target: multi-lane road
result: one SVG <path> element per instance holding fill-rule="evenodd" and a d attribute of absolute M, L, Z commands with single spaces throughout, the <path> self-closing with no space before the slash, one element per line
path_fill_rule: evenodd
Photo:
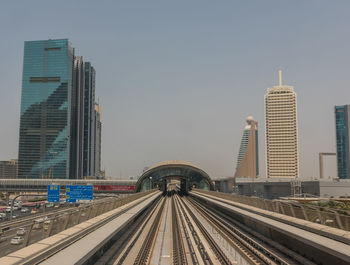
<path fill-rule="evenodd" d="M 30 212 L 35 208 L 37 204 L 35 204 L 31 206 L 23 206 L 22 209 L 27 207 L 28 211 L 26 212 L 21 212 L 21 209 L 15 210 L 14 209 L 13 214 L 17 217 L 9 221 L 10 214 L 3 211 L 7 216 L 1 220 L 0 225 L 1 236 L 0 243 L 0 257 L 8 254 L 21 248 L 26 245 L 36 242 L 46 237 L 47 237 L 47 229 L 44 229 L 43 224 L 38 226 L 31 230 L 31 227 L 36 220 L 44 221 L 52 216 L 57 212 L 66 212 L 69 208 L 74 207 L 74 204 L 61 204 L 60 208 L 54 207 L 50 207 L 46 208 L 42 207 L 38 208 L 37 213 L 33 214 Z M 19 235 L 23 238 L 23 242 L 17 245 L 11 244 L 11 239 L 17 236 L 17 232 L 20 228 L 24 228 L 24 235 Z M 29 231 L 31 232 L 29 237 Z"/>
<path fill-rule="evenodd" d="M 91 212 L 92 206 L 101 204 L 110 200 L 115 200 L 115 197 L 111 198 L 99 198 L 89 203 L 84 204 L 60 203 L 59 206 L 45 207 L 42 206 L 38 208 L 38 212 L 34 214 L 31 213 L 32 209 L 36 208 L 37 204 L 30 206 L 24 206 L 21 208 L 28 208 L 28 212 L 22 214 L 21 210 L 14 210 L 12 214 L 18 216 L 14 219 L 8 221 L 10 213 L 7 213 L 7 219 L 0 221 L 0 257 L 1 257 L 48 237 L 88 219 Z M 10 240 L 19 235 L 23 240 L 18 244 L 12 244 Z M 25 234 L 17 234 L 20 228 L 24 228 Z M 5 212 L 4 210 L 0 212 Z"/>

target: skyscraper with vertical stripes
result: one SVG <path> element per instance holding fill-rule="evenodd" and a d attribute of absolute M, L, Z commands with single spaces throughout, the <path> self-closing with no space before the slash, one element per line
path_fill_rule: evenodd
<path fill-rule="evenodd" d="M 335 116 L 336 138 L 337 161 L 337 165 L 338 177 L 341 179 L 350 179 L 350 121 L 350 105 L 342 105 L 340 106 L 335 106 Z"/>
<path fill-rule="evenodd" d="M 279 85 L 267 89 L 267 93 L 265 95 L 265 114 L 266 140 L 267 178 L 297 178 L 299 174 L 298 139 L 297 116 L 297 105 L 296 94 L 292 86 L 282 85 L 282 72 L 279 70 Z"/>
<path fill-rule="evenodd" d="M 77 179 L 85 177 L 84 171 L 85 161 L 90 159 L 85 159 L 86 156 L 93 157 L 94 143 L 90 145 L 86 155 L 84 148 L 85 135 L 93 130 L 95 106 L 94 98 L 95 90 L 95 72 L 90 63 L 84 62 L 82 56 L 75 56 L 74 51 L 67 39 L 26 41 L 24 47 L 23 73 L 21 102 L 18 163 L 18 178 L 65 178 Z M 89 77 L 87 83 L 86 78 L 87 67 L 92 72 L 93 77 Z M 96 172 L 87 172 L 94 176 Z"/>

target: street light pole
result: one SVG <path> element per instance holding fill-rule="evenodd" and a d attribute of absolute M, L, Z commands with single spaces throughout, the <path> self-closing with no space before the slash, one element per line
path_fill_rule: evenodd
<path fill-rule="evenodd" d="M 23 196 L 30 196 L 28 195 L 35 196 L 42 196 L 42 194 L 22 194 L 15 196 L 13 200 L 12 199 L 11 208 L 10 217 L 10 221 L 12 220 L 13 212 L 13 206 L 14 202 L 18 197 Z M 46 198 L 48 197 L 46 196 L 45 196 Z"/>

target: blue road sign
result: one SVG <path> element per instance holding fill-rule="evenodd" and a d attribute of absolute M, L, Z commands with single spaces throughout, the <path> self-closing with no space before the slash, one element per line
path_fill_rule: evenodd
<path fill-rule="evenodd" d="M 60 202 L 60 185 L 48 185 L 47 194 L 47 201 L 50 202 Z"/>
<path fill-rule="evenodd" d="M 91 185 L 67 185 L 66 188 L 66 202 L 75 202 L 78 200 L 93 200 L 93 186 Z"/>

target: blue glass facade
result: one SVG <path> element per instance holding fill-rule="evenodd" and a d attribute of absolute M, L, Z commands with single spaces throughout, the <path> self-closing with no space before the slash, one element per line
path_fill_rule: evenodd
<path fill-rule="evenodd" d="M 72 77 L 74 53 L 67 39 L 60 39 L 58 40 L 30 41 L 24 43 L 24 52 L 20 121 L 19 154 L 19 161 L 18 178 L 41 178 L 47 176 L 54 178 L 69 178 L 70 145 L 71 123 Z"/>
<path fill-rule="evenodd" d="M 349 145 L 350 141 L 349 137 L 350 137 L 349 133 L 350 115 L 350 105 L 344 105 L 342 106 L 335 106 L 336 143 L 337 155 L 337 161 L 338 177 L 341 179 L 349 179 L 350 177 L 349 172 L 350 174 L 350 147 Z"/>
<path fill-rule="evenodd" d="M 24 54 L 20 124 L 18 178 L 62 178 L 79 179 L 85 176 L 97 176 L 94 163 L 97 150 L 95 136 L 95 79 L 95 71 L 89 62 L 84 62 L 82 56 L 74 56 L 74 50 L 67 39 L 32 41 L 25 42 Z"/>
<path fill-rule="evenodd" d="M 238 168 L 242 161 L 244 156 L 245 156 L 246 150 L 248 144 L 250 133 L 250 129 L 245 129 L 243 133 L 242 139 L 241 140 L 239 152 L 237 160 L 237 164 L 236 167 Z"/>

